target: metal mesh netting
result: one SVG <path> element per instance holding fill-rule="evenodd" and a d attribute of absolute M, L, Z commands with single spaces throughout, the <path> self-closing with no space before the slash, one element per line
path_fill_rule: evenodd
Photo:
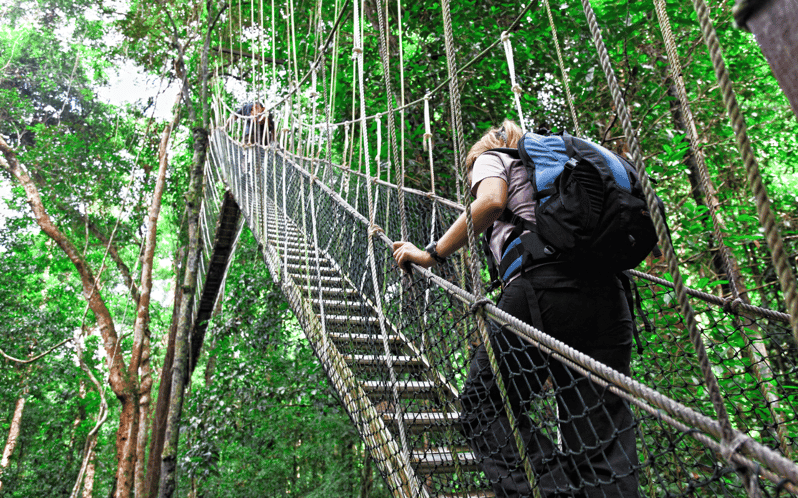
<path fill-rule="evenodd" d="M 493 403 L 491 416 L 476 425 L 464 409 L 464 385 L 481 342 L 472 308 L 472 283 L 459 258 L 452 258 L 433 274 L 417 272 L 407 277 L 396 267 L 388 241 L 400 239 L 396 187 L 373 181 L 374 224 L 383 230 L 369 230 L 367 178 L 345 169 L 291 155 L 278 147 L 242 146 L 219 127 L 212 135 L 211 155 L 203 229 L 211 239 L 222 188 L 229 188 L 263 251 L 265 261 L 284 292 L 340 398 L 395 496 L 494 496 L 491 484 L 524 475 L 524 468 L 503 468 L 502 462 L 519 463 L 512 427 L 500 421 L 511 408 L 532 466 L 534 495 L 554 496 L 546 490 L 560 489 L 562 496 L 636 496 L 623 487 L 631 484 L 641 496 L 746 496 L 742 467 L 755 477 L 748 485 L 767 497 L 790 491 L 798 470 L 790 460 L 796 435 L 795 378 L 796 346 L 781 314 L 692 299 L 735 433 L 734 447 L 721 446 L 719 426 L 669 283 L 638 273 L 634 280 L 640 303 L 636 318 L 641 337 L 642 354 L 632 353 L 632 380 L 511 318 L 490 304 L 484 308 L 494 324 L 494 347 L 510 399 L 494 399 L 491 385 L 476 391 L 481 410 Z M 410 240 L 421 241 L 438 238 L 461 213 L 462 206 L 406 188 L 405 200 Z M 475 364 L 490 379 L 490 366 L 480 359 Z M 523 496 L 523 483 L 515 483 Z"/>

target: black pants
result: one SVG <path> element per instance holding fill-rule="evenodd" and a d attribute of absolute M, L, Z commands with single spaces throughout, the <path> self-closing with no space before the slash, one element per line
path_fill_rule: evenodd
<path fill-rule="evenodd" d="M 628 404 L 617 396 L 545 354 L 513 333 L 491 322 L 491 339 L 508 395 L 541 495 L 545 497 L 638 497 L 635 423 Z M 507 285 L 499 304 L 500 308 L 572 347 L 621 372 L 629 375 L 632 338 L 632 324 L 629 310 L 620 283 L 613 278 L 556 288 L 538 288 L 524 276 Z M 508 418 L 483 344 L 475 353 L 461 398 L 463 412 L 461 416 L 463 431 L 498 497 L 532 497 L 532 487 L 526 477 Z M 535 399 L 542 399 L 544 383 L 551 378 L 557 409 L 556 423 L 550 414 L 533 412 Z M 546 436 L 558 434 L 559 445 Z"/>

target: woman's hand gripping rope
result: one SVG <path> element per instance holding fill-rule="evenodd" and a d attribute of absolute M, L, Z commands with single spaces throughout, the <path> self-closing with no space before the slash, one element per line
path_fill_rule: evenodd
<path fill-rule="evenodd" d="M 410 263 L 414 263 L 425 268 L 429 268 L 437 263 L 431 255 L 432 254 L 418 248 L 411 242 L 397 241 L 393 243 L 393 256 L 397 263 L 406 273 L 410 274 L 411 270 Z"/>

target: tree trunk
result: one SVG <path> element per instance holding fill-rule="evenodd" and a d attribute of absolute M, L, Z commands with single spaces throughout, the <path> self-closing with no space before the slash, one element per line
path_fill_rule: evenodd
<path fill-rule="evenodd" d="M 179 105 L 181 96 L 178 95 L 172 122 L 165 126 L 159 146 L 159 168 L 149 211 L 144 251 L 142 257 L 142 267 L 139 299 L 136 319 L 133 329 L 134 340 L 129 367 L 131 376 L 135 376 L 136 372 L 140 372 L 138 419 L 138 431 L 136 445 L 136 460 L 134 482 L 136 497 L 143 497 L 145 493 L 145 457 L 148 433 L 147 422 L 150 410 L 150 401 L 152 382 L 150 359 L 150 324 L 149 308 L 151 300 L 153 263 L 156 244 L 157 226 L 166 179 L 168 163 L 167 146 L 173 129 L 178 123 L 180 116 Z"/>
<path fill-rule="evenodd" d="M 373 486 L 373 476 L 371 464 L 371 458 L 370 454 L 366 448 L 364 451 L 364 463 L 361 480 L 360 498 L 367 498 L 371 495 L 371 491 Z"/>
<path fill-rule="evenodd" d="M 89 460 L 87 464 L 84 478 L 83 491 L 82 498 L 92 498 L 93 486 L 95 474 L 95 461 L 96 453 L 92 452 L 89 457 Z"/>
<path fill-rule="evenodd" d="M 175 348 L 175 343 L 179 314 L 180 304 L 182 300 L 182 281 L 181 274 L 185 264 L 178 263 L 184 259 L 184 251 L 181 247 L 177 252 L 175 258 L 175 277 L 173 285 L 175 292 L 172 320 L 168 339 L 166 352 L 160 378 L 160 384 L 152 430 L 152 434 L 146 474 L 144 496 L 151 498 L 157 498 L 161 467 L 161 457 L 163 450 L 165 438 L 166 420 L 168 415 L 169 401 L 171 394 L 171 372 L 173 367 Z"/>
<path fill-rule="evenodd" d="M 187 196 L 189 211 L 188 223 L 189 245 L 186 271 L 183 282 L 183 292 L 175 343 L 175 353 L 174 364 L 171 375 L 171 391 L 162 459 L 159 492 L 158 496 L 162 498 L 171 498 L 177 485 L 175 473 L 179 436 L 179 427 L 184 398 L 184 389 L 187 381 L 189 345 L 188 340 L 190 330 L 199 258 L 201 254 L 199 244 L 199 215 L 202 197 L 203 178 L 208 144 L 208 131 L 203 128 L 194 128 L 194 166 L 191 176 L 191 182 Z"/>
<path fill-rule="evenodd" d="M 0 460 L 0 491 L 2 491 L 3 484 L 1 479 L 4 472 L 10 463 L 10 459 L 16 447 L 21 429 L 21 421 L 29 390 L 27 385 L 20 396 L 15 403 L 15 407 L 11 422 L 8 436 L 2 456 Z"/>

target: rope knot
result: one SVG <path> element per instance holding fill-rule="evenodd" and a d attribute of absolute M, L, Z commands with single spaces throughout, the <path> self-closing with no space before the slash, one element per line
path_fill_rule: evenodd
<path fill-rule="evenodd" d="M 728 313 L 737 314 L 739 313 L 739 308 L 743 303 L 742 299 L 739 297 L 735 298 L 728 298 L 724 301 L 723 308 L 724 312 Z"/>
<path fill-rule="evenodd" d="M 353 48 L 353 52 L 356 54 L 362 54 L 363 52 L 363 51 L 362 47 L 356 46 L 354 47 Z"/>
<path fill-rule="evenodd" d="M 383 229 L 378 225 L 374 224 L 373 224 L 369 227 L 368 231 L 368 235 L 371 236 L 378 233 L 385 233 Z"/>
<path fill-rule="evenodd" d="M 489 299 L 485 297 L 482 298 L 477 300 L 473 302 L 470 306 L 470 310 L 472 314 L 476 314 L 482 308 L 487 304 L 492 303 L 493 302 Z"/>
<path fill-rule="evenodd" d="M 747 437 L 743 433 L 739 433 L 730 441 L 732 442 L 722 441 L 720 450 L 721 454 L 727 461 L 731 462 L 731 458 L 733 454 L 737 452 L 740 447 L 747 441 Z"/>
<path fill-rule="evenodd" d="M 507 31 L 503 31 L 501 35 L 501 40 L 504 44 L 505 43 L 509 40 L 510 35 Z"/>
<path fill-rule="evenodd" d="M 521 94 L 523 91 L 519 84 L 517 83 L 513 84 L 513 85 L 511 90 L 515 93 Z"/>

